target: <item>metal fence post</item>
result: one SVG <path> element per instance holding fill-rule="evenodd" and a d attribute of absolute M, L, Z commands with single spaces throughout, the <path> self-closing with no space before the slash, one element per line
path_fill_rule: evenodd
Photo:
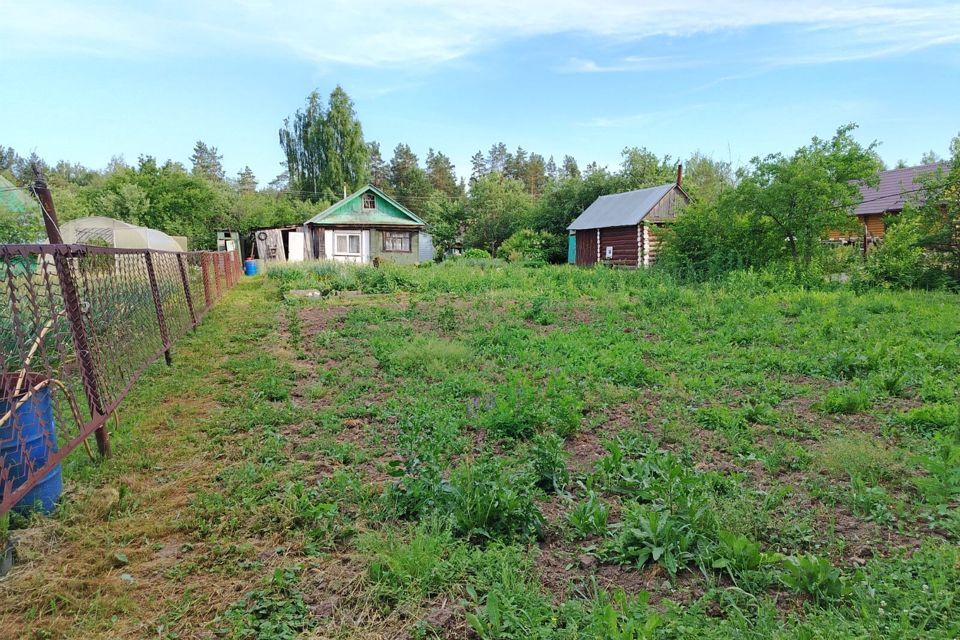
<path fill-rule="evenodd" d="M 223 277 L 223 262 L 219 254 L 213 254 L 216 292 L 216 300 L 219 301 L 222 296 L 222 286 L 221 282 Z"/>
<path fill-rule="evenodd" d="M 196 327 L 198 323 L 193 303 L 186 264 L 186 257 L 182 254 L 177 254 L 177 260 L 181 279 L 184 290 L 187 305 L 191 320 L 192 326 Z"/>
<path fill-rule="evenodd" d="M 54 251 L 54 264 L 64 304 L 64 311 L 67 318 L 89 410 L 93 419 L 104 415 L 104 407 L 97 380 L 96 369 L 85 327 L 82 308 L 70 264 L 73 252 L 69 250 L 61 251 Z M 32 190 L 40 204 L 49 239 L 52 244 L 62 242 L 59 231 L 55 208 L 51 194 L 40 169 L 35 164 L 34 171 L 36 177 Z M 95 435 L 99 453 L 104 457 L 109 456 L 110 450 L 109 436 L 105 425 L 96 429 Z"/>
<path fill-rule="evenodd" d="M 212 285 L 210 281 L 209 256 L 205 251 L 200 254 L 205 305 L 207 310 L 213 306 L 213 294 Z"/>
<path fill-rule="evenodd" d="M 164 356 L 167 366 L 171 365 L 172 361 L 170 351 L 171 346 L 157 280 L 153 260 L 152 253 L 148 250 L 143 253 L 145 260 L 146 268 L 152 296 L 154 303 L 161 338 L 164 349 Z"/>

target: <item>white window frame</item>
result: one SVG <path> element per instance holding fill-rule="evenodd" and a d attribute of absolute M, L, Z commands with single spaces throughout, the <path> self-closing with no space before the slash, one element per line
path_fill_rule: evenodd
<path fill-rule="evenodd" d="M 368 192 L 361 195 L 362 209 L 365 210 L 369 210 L 376 209 L 376 196 L 372 193 Z M 371 203 L 370 206 L 367 206 L 368 198 Z"/>
<path fill-rule="evenodd" d="M 334 256 L 339 256 L 361 258 L 363 247 L 362 233 L 359 231 L 333 231 L 333 244 Z M 338 251 L 338 239 L 342 237 L 346 238 L 346 245 L 348 250 L 345 252 Z M 356 236 L 357 240 L 358 251 L 354 252 L 349 251 L 350 245 L 350 237 Z"/>

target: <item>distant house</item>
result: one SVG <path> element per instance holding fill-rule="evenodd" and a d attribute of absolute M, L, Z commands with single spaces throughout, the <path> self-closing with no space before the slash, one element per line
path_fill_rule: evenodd
<path fill-rule="evenodd" d="M 855 236 L 834 230 L 828 235 L 831 241 L 845 243 L 862 243 L 865 252 L 868 246 L 876 243 L 884 237 L 886 228 L 884 220 L 887 216 L 896 215 L 902 212 L 906 203 L 910 201 L 922 202 L 922 192 L 917 181 L 918 176 L 935 172 L 940 169 L 947 170 L 947 163 L 934 163 L 879 172 L 879 182 L 877 187 L 860 186 L 862 200 L 853 213 L 861 224 L 861 231 Z"/>
<path fill-rule="evenodd" d="M 424 232 L 426 225 L 419 217 L 372 185 L 367 185 L 308 220 L 304 226 L 309 246 L 308 253 L 316 258 L 348 262 L 369 263 L 375 260 L 414 264 L 432 259 L 432 245 Z"/>
<path fill-rule="evenodd" d="M 577 265 L 591 265 L 599 263 L 627 267 L 644 267 L 652 265 L 656 258 L 662 225 L 675 217 L 679 209 L 691 200 L 680 186 L 682 172 L 679 167 L 677 182 L 623 193 L 601 196 L 567 227 L 572 238 L 568 258 Z"/>

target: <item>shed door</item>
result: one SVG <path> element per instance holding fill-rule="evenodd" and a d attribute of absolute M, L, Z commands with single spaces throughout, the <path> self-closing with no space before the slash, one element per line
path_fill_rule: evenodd
<path fill-rule="evenodd" d="M 578 230 L 576 234 L 576 265 L 592 265 L 597 263 L 597 233 L 595 229 L 589 229 L 587 230 Z"/>

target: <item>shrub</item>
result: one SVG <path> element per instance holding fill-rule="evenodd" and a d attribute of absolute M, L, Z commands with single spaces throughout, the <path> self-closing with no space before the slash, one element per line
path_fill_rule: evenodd
<path fill-rule="evenodd" d="M 877 439 L 859 434 L 826 440 L 818 445 L 814 454 L 815 461 L 821 468 L 834 477 L 857 477 L 871 483 L 877 483 L 883 480 L 890 480 L 902 474 L 903 469 L 894 452 L 888 449 Z"/>
<path fill-rule="evenodd" d="M 787 557 L 783 559 L 781 580 L 784 585 L 796 591 L 810 595 L 818 602 L 838 599 L 850 591 L 842 579 L 840 570 L 834 567 L 827 558 L 810 555 L 802 555 L 795 557 Z"/>
<path fill-rule="evenodd" d="M 870 403 L 870 397 L 868 392 L 862 387 L 854 388 L 848 387 L 832 388 L 828 391 L 821 404 L 822 410 L 828 413 L 835 414 L 852 414 L 860 412 L 868 408 Z"/>
<path fill-rule="evenodd" d="M 551 433 L 534 436 L 530 453 L 530 464 L 535 485 L 546 491 L 556 493 L 563 491 L 569 481 L 569 473 L 566 463 L 567 454 L 563 447 L 563 439 L 555 434 Z"/>
<path fill-rule="evenodd" d="M 593 535 L 605 535 L 607 530 L 610 508 L 595 491 L 589 491 L 586 499 L 577 505 L 567 516 L 567 522 L 580 537 L 587 537 Z"/>
<path fill-rule="evenodd" d="M 921 235 L 919 220 L 910 216 L 899 216 L 899 219 L 888 227 L 882 242 L 869 252 L 865 266 L 866 277 L 869 284 L 898 288 L 911 288 L 918 285 L 925 280 L 929 270 L 926 261 L 924 248 L 920 245 Z"/>
<path fill-rule="evenodd" d="M 465 250 L 463 254 L 463 258 L 472 259 L 489 259 L 492 257 L 490 253 L 484 249 L 478 248 L 470 248 Z"/>
<path fill-rule="evenodd" d="M 530 261 L 544 262 L 545 258 L 545 251 L 551 239 L 550 234 L 542 231 L 535 231 L 528 229 L 521 229 L 505 240 L 498 249 L 498 256 L 506 258 L 509 262 Z"/>
<path fill-rule="evenodd" d="M 475 462 L 467 462 L 450 472 L 450 509 L 455 533 L 475 541 L 500 540 L 527 540 L 541 536 L 544 521 L 542 514 L 533 499 L 532 486 L 525 481 L 520 474 L 507 472 L 498 460 L 486 458 Z"/>
<path fill-rule="evenodd" d="M 573 433 L 579 426 L 583 410 L 582 402 L 566 381 L 558 377 L 551 378 L 544 388 L 525 377 L 515 376 L 512 381 L 498 386 L 496 395 L 486 412 L 483 419 L 485 426 L 500 435 L 512 438 L 526 438 L 541 430 L 551 430 L 562 436 Z"/>
<path fill-rule="evenodd" d="M 960 429 L 960 407 L 954 404 L 937 403 L 935 404 L 927 404 L 905 412 L 896 417 L 895 422 L 900 425 L 921 433 L 928 433 L 943 430 Z"/>

